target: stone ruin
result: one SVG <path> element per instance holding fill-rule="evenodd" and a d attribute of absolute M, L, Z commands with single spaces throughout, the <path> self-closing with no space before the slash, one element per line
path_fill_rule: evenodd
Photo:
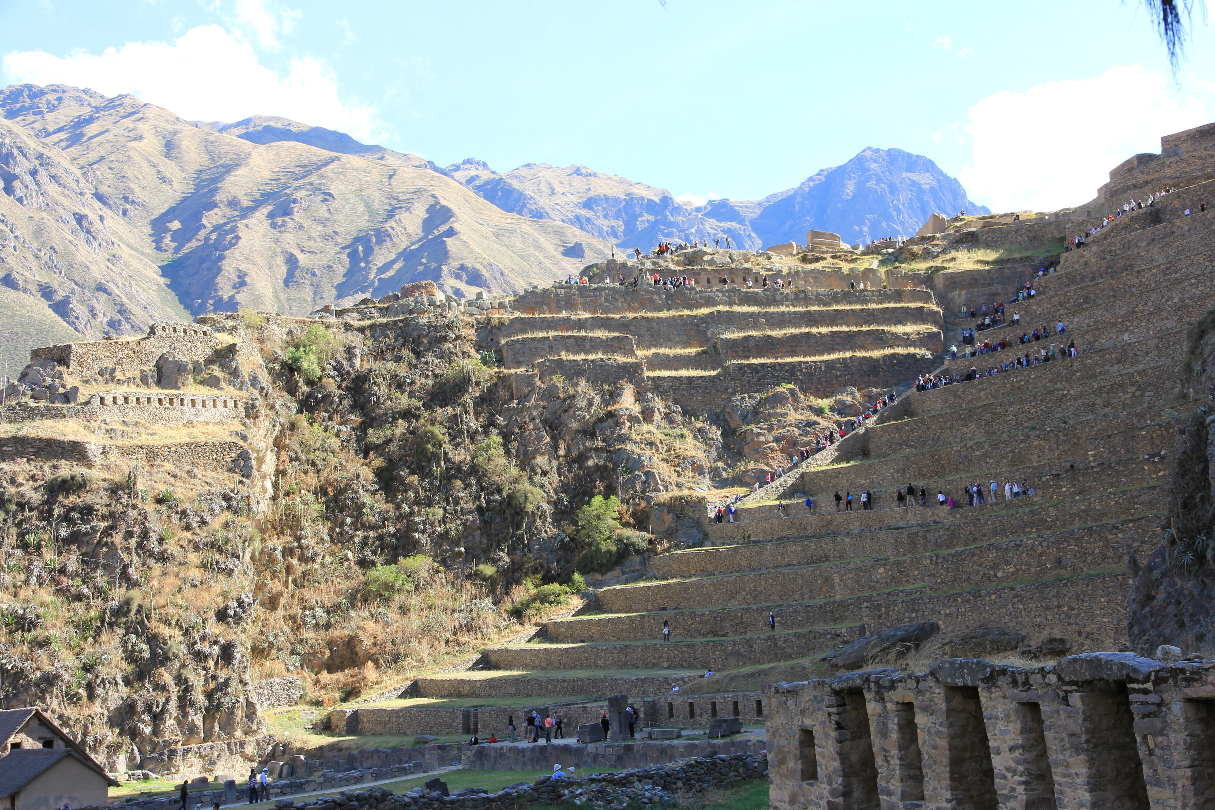
<path fill-rule="evenodd" d="M 1215 807 L 1215 661 L 1185 660 L 1170 664 L 1128 653 L 1090 653 L 1061 659 L 1056 665 L 1028 670 L 977 659 L 946 659 L 919 675 L 888 669 L 855 673 L 830 680 L 777 684 L 766 689 L 772 706 L 767 725 L 773 810 L 844 810 L 912 808 L 1089 808 L 1105 810 L 1165 810 Z"/>

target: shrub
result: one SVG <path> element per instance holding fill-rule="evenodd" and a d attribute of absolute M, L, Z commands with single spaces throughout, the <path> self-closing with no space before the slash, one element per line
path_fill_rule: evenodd
<path fill-rule="evenodd" d="M 242 308 L 238 310 L 238 314 L 245 326 L 251 328 L 256 328 L 265 325 L 266 319 L 263 315 L 249 308 Z"/>
<path fill-rule="evenodd" d="M 178 500 L 177 496 L 171 488 L 165 487 L 156 497 L 156 502 L 162 504 L 176 504 Z"/>
<path fill-rule="evenodd" d="M 473 575 L 475 579 L 483 584 L 491 591 L 496 591 L 500 580 L 500 576 L 498 568 L 491 564 L 483 563 L 477 565 L 473 570 Z"/>
<path fill-rule="evenodd" d="M 87 473 L 82 470 L 68 473 L 63 473 L 53 476 L 47 480 L 44 486 L 47 494 L 53 496 L 74 494 L 86 490 L 89 485 L 89 478 Z"/>
<path fill-rule="evenodd" d="M 518 620 L 522 620 L 546 607 L 555 607 L 563 604 L 571 593 L 570 588 L 564 585 L 552 583 L 530 589 L 527 595 L 511 604 L 506 611 L 509 615 Z"/>
<path fill-rule="evenodd" d="M 582 574 L 576 572 L 571 575 L 566 587 L 573 593 L 578 593 L 586 590 L 587 586 L 586 582 Z"/>
<path fill-rule="evenodd" d="M 426 426 L 418 433 L 415 445 L 415 456 L 420 465 L 427 466 L 441 462 L 445 450 L 449 444 L 449 438 L 445 429 L 440 426 Z"/>
<path fill-rule="evenodd" d="M 322 324 L 314 324 L 289 347 L 285 354 L 284 366 L 297 374 L 308 383 L 313 383 L 320 379 L 323 373 L 323 367 L 331 360 L 338 345 L 338 340 Z"/>
<path fill-rule="evenodd" d="M 379 601 L 390 601 L 400 594 L 413 591 L 429 582 L 436 569 L 436 564 L 432 559 L 424 555 L 415 555 L 404 559 L 393 565 L 377 565 L 368 571 L 363 589 L 366 598 Z"/>

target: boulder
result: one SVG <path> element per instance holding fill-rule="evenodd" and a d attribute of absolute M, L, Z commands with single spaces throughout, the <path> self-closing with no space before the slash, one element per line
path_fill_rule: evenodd
<path fill-rule="evenodd" d="M 427 781 L 424 786 L 427 791 L 431 793 L 437 793 L 445 798 L 450 795 L 449 789 L 447 783 L 437 777 Z"/>
<path fill-rule="evenodd" d="M 204 378 L 200 383 L 205 386 L 217 389 L 222 388 L 223 383 L 221 378 L 218 374 L 212 373 Z"/>
<path fill-rule="evenodd" d="M 419 745 L 430 744 L 438 742 L 438 737 L 431 735 L 422 734 L 415 736 L 414 743 Z"/>
<path fill-rule="evenodd" d="M 847 670 L 857 669 L 877 660 L 891 661 L 904 656 L 917 649 L 920 645 L 940 632 L 940 625 L 932 621 L 899 626 L 862 638 L 843 647 L 824 658 L 834 669 Z"/>
<path fill-rule="evenodd" d="M 155 366 L 157 374 L 157 386 L 163 389 L 182 390 L 191 380 L 191 368 L 188 362 L 177 357 L 170 352 L 166 352 L 157 359 Z"/>
<path fill-rule="evenodd" d="M 954 635 L 941 643 L 949 657 L 966 658 L 1017 650 L 1023 645 L 1027 638 L 1025 634 L 1002 627 L 979 626 Z"/>

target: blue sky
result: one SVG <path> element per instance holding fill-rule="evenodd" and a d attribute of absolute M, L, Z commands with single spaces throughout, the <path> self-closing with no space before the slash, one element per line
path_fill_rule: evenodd
<path fill-rule="evenodd" d="M 256 113 L 280 115 L 337 129 L 445 164 L 476 156 L 501 171 L 526 163 L 579 164 L 672 190 L 678 197 L 751 199 L 795 185 L 821 168 L 841 163 L 866 146 L 896 147 L 928 156 L 965 183 L 973 198 L 998 210 L 1059 207 L 1089 200 L 1112 167 L 1134 152 L 1158 150 L 1160 135 L 1215 120 L 1215 58 L 1210 21 L 1197 15 L 1187 57 L 1174 77 L 1147 12 L 1138 0 L 1024 0 L 1018 3 L 869 1 L 864 3 L 758 0 L 452 0 L 335 3 L 309 0 L 5 0 L 0 5 L 0 71 L 5 82 L 82 84 L 107 94 L 129 92 L 192 119 L 233 121 Z"/>

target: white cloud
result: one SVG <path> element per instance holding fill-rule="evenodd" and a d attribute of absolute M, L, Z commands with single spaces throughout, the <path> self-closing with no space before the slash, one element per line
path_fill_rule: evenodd
<path fill-rule="evenodd" d="M 106 95 L 130 93 L 149 103 L 160 105 L 187 119 L 212 121 L 235 121 L 256 114 L 281 116 L 346 132 L 361 140 L 375 142 L 390 137 L 379 120 L 376 108 L 343 99 L 335 76 L 324 61 L 308 56 L 290 60 L 284 72 L 263 65 L 250 44 L 217 25 L 209 25 L 192 29 L 172 42 L 134 42 L 96 54 L 78 52 L 62 58 L 42 51 L 10 52 L 1 61 L 7 82 L 45 84 L 59 83 L 91 88 Z"/>
<path fill-rule="evenodd" d="M 353 43 L 357 40 L 357 36 L 346 17 L 341 20 L 343 28 L 343 45 L 349 45 Z"/>
<path fill-rule="evenodd" d="M 932 46 L 935 49 L 939 49 L 948 51 L 953 49 L 953 45 L 951 37 L 947 35 L 938 36 Z"/>
<path fill-rule="evenodd" d="M 676 201 L 689 204 L 693 206 L 701 206 L 705 205 L 708 199 L 706 196 L 698 195 L 690 193 L 685 193 L 675 197 Z"/>
<path fill-rule="evenodd" d="M 960 58 L 968 57 L 972 53 L 971 49 L 967 47 L 964 47 L 956 52 L 956 56 Z"/>
<path fill-rule="evenodd" d="M 1210 121 L 1215 95 L 1207 89 L 1181 91 L 1162 73 L 1148 72 L 1138 65 L 1114 67 L 1096 78 L 1042 83 L 1022 93 L 1001 91 L 982 99 L 969 109 L 969 121 L 962 127 L 972 143 L 971 159 L 958 175 L 971 197 L 1000 210 L 1050 210 L 1081 204 L 1093 198 L 1098 188 L 1108 180 L 1108 171 L 1135 153 L 1159 151 L 1159 137 Z"/>
<path fill-rule="evenodd" d="M 290 10 L 272 0 L 235 0 L 234 21 L 241 31 L 251 34 L 258 44 L 267 48 L 276 48 L 280 47 L 279 34 L 288 34 L 300 12 Z"/>

